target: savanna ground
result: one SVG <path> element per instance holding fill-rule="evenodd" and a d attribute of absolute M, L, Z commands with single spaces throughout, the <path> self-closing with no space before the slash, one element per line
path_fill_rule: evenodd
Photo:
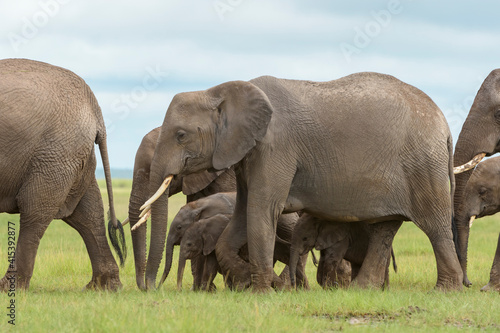
<path fill-rule="evenodd" d="M 264 295 L 224 290 L 221 278 L 217 278 L 216 283 L 219 289 L 216 293 L 193 292 L 189 290 L 191 283 L 190 274 L 185 274 L 184 290 L 177 292 L 175 283 L 177 266 L 175 262 L 170 275 L 160 291 L 146 293 L 138 290 L 136 284 L 129 226 L 125 227 L 128 249 L 128 260 L 119 274 L 124 288 L 117 293 L 81 291 L 91 278 L 91 266 L 84 244 L 77 232 L 61 221 L 53 221 L 41 241 L 29 293 L 17 292 L 15 296 L 16 316 L 15 329 L 25 332 L 144 332 L 223 332 L 248 331 L 281 332 L 371 331 L 375 329 L 386 331 L 446 331 L 463 330 L 500 331 L 500 293 L 481 293 L 479 288 L 487 283 L 500 227 L 499 215 L 476 220 L 471 233 L 469 259 L 469 277 L 474 286 L 461 292 L 444 293 L 433 290 L 436 279 L 435 257 L 427 237 L 413 223 L 404 223 L 395 238 L 394 249 L 398 266 L 398 273 L 391 272 L 390 290 L 322 290 L 315 281 L 315 267 L 309 259 L 307 270 L 311 291 L 281 292 Z M 118 217 L 122 220 L 126 217 L 131 184 L 131 180 L 114 180 L 114 190 Z M 5 271 L 7 267 L 7 221 L 15 222 L 19 230 L 19 216 L 0 214 L 0 224 L 5 230 L 0 233 L 0 270 Z M 0 332 L 15 328 L 8 323 L 7 308 L 12 298 L 2 293 L 1 300 Z M 184 202 L 184 196 L 178 195 L 170 199 L 170 221 Z M 106 192 L 102 191 L 106 202 Z"/>

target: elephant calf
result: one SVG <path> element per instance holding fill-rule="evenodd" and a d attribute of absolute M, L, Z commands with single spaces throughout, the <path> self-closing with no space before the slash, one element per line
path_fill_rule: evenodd
<path fill-rule="evenodd" d="M 318 265 L 317 278 L 318 283 L 324 288 L 336 286 L 347 287 L 351 281 L 357 276 L 367 254 L 368 246 L 372 233 L 370 225 L 363 222 L 337 223 L 324 220 L 304 213 L 298 220 L 293 232 L 290 250 L 290 274 L 293 287 L 295 283 L 296 267 L 299 256 L 307 253 L 314 248 L 320 251 L 320 260 Z M 389 281 L 388 269 L 389 271 L 390 256 L 387 261 L 384 285 L 388 287 Z M 344 261 L 349 261 L 351 267 Z M 394 261 L 394 268 L 396 271 L 396 265 Z"/>
<path fill-rule="evenodd" d="M 495 214 L 500 211 L 500 157 L 494 157 L 478 164 L 478 165 L 467 182 L 464 192 L 464 197 L 460 208 L 456 216 L 457 225 L 468 230 L 472 225 L 474 219 Z M 493 290 L 500 291 L 500 234 L 497 247 L 490 275 L 490 282 L 480 290 L 487 291 Z M 461 249 L 461 254 L 467 257 L 467 246 L 465 249 Z M 465 272 L 464 281 L 470 283 Z"/>
<path fill-rule="evenodd" d="M 177 288 L 181 290 L 184 270 L 187 258 L 192 260 L 197 258 L 198 262 L 203 262 L 202 278 L 202 282 L 201 286 L 195 286 L 196 280 L 195 278 L 194 290 L 198 289 L 212 291 L 216 289 L 213 281 L 217 273 L 222 273 L 217 261 L 215 253 L 215 246 L 220 235 L 231 219 L 226 215 L 218 214 L 208 218 L 200 220 L 187 228 L 183 237 L 180 243 L 179 263 L 177 281 Z"/>
<path fill-rule="evenodd" d="M 236 192 L 218 193 L 190 202 L 182 207 L 172 221 L 168 234 L 166 244 L 166 260 L 165 269 L 159 285 L 161 286 L 169 274 L 171 268 L 174 249 L 174 246 L 180 245 L 183 238 L 188 228 L 196 222 L 218 215 L 227 215 L 229 219 L 233 212 L 236 199 Z M 194 289 L 201 285 L 202 273 L 204 265 L 204 260 L 198 261 L 196 257 L 193 257 L 191 266 L 194 280 Z"/>

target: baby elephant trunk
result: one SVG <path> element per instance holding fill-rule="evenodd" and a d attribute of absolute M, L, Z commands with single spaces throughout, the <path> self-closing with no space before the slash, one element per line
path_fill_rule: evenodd
<path fill-rule="evenodd" d="M 183 256 L 179 258 L 178 272 L 177 277 L 177 289 L 180 291 L 182 288 L 182 283 L 184 271 L 186 263 L 186 260 Z"/>
<path fill-rule="evenodd" d="M 299 260 L 300 254 L 297 248 L 292 245 L 290 249 L 290 261 L 289 265 L 290 277 L 291 287 L 296 290 L 296 277 L 297 265 Z"/>

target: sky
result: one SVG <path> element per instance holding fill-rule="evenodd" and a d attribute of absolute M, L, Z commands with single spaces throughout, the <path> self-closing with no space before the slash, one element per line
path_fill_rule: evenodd
<path fill-rule="evenodd" d="M 230 80 L 248 80 L 263 75 L 271 75 L 282 78 L 327 81 L 357 72 L 371 71 L 389 74 L 417 87 L 429 95 L 441 109 L 448 121 L 455 142 L 477 91 L 485 78 L 494 69 L 500 67 L 500 3 L 496 1 L 419 1 L 401 0 L 377 1 L 221 0 L 145 0 L 141 1 L 111 0 L 27 0 L 11 1 L 1 0 L 0 5 L 0 58 L 27 58 L 46 62 L 72 70 L 86 81 L 98 99 L 107 126 L 110 163 L 113 168 L 132 169 L 136 151 L 144 135 L 162 123 L 171 98 L 178 92 L 203 90 Z"/>

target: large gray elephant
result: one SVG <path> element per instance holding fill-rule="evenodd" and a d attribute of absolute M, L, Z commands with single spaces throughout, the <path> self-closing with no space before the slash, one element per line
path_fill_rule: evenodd
<path fill-rule="evenodd" d="M 478 164 L 468 181 L 465 188 L 462 202 L 460 219 L 467 220 L 469 230 L 475 219 L 495 214 L 500 211 L 500 157 L 494 157 Z M 494 283 L 499 280 L 500 270 L 500 246 L 497 246 L 494 262 L 490 275 L 490 283 L 481 289 L 485 291 L 493 290 L 500 291 L 500 283 Z"/>
<path fill-rule="evenodd" d="M 463 204 L 467 182 L 473 173 L 471 169 L 485 156 L 490 156 L 500 151 L 500 69 L 495 69 L 485 79 L 477 93 L 466 120 L 463 126 L 456 144 L 454 156 L 454 162 L 456 166 L 456 172 L 464 172 L 456 175 L 456 190 L 454 200 L 455 219 L 458 233 L 458 247 L 459 257 L 463 273 L 463 283 L 467 286 L 472 285 L 467 276 L 467 259 L 469 232 L 469 220 Z M 490 275 L 490 282 L 481 290 L 500 289 L 500 241 L 500 236 L 496 253 Z"/>
<path fill-rule="evenodd" d="M 455 187 L 452 166 L 452 138 L 445 118 L 433 101 L 421 91 L 391 76 L 375 73 L 359 73 L 328 82 L 288 80 L 266 76 L 247 81 L 231 81 L 204 91 L 181 93 L 174 96 L 166 114 L 151 167 L 151 191 L 158 190 L 144 205 L 144 209 L 152 209 L 151 247 L 146 274 L 146 288 L 154 288 L 166 234 L 167 196 L 161 194 L 169 179 L 203 170 L 223 170 L 235 165 L 237 184 L 237 200 L 233 218 L 217 243 L 216 254 L 223 271 L 236 273 L 251 270 L 251 282 L 255 291 L 271 290 L 276 222 L 281 213 L 302 210 L 312 215 L 338 222 L 366 221 L 374 224 L 374 236 L 367 252 L 367 256 L 354 282 L 363 287 L 383 285 L 392 241 L 391 237 L 402 221 L 413 221 L 429 237 L 436 257 L 438 277 L 436 286 L 445 289 L 461 289 L 462 273 L 453 242 L 451 196 Z M 249 264 L 238 257 L 238 250 L 248 240 Z M 238 283 L 245 285 L 250 282 L 245 274 Z"/>
<path fill-rule="evenodd" d="M 0 212 L 20 213 L 20 227 L 15 254 L 15 265 L 10 265 L 5 276 L 0 281 L 0 290 L 7 290 L 8 280 L 15 279 L 19 289 L 28 289 L 34 267 L 37 250 L 45 230 L 53 219 L 61 219 L 77 230 L 84 240 L 91 262 L 93 274 L 87 288 L 99 288 L 115 290 L 121 287 L 118 267 L 107 243 L 102 199 L 95 176 L 96 159 L 94 152 L 94 142 L 99 146 L 105 173 L 111 220 L 108 225 L 112 242 L 122 262 L 126 253 L 123 230 L 115 215 L 106 140 L 106 131 L 100 107 L 92 91 L 84 81 L 71 71 L 45 63 L 23 59 L 8 59 L 0 61 L 0 146 Z M 116 230 L 120 230 L 120 234 L 116 236 Z"/>
<path fill-rule="evenodd" d="M 139 289 L 144 290 L 145 286 L 144 278 L 146 269 L 146 237 L 147 229 L 145 223 L 139 227 L 134 228 L 140 219 L 141 206 L 149 197 L 149 181 L 151 164 L 159 135 L 162 127 L 157 127 L 145 135 L 136 153 L 134 166 L 132 187 L 129 202 L 129 207 L 128 218 L 130 222 L 135 264 L 136 278 L 136 282 Z M 187 202 L 191 202 L 203 197 L 220 192 L 236 191 L 236 181 L 233 169 L 230 169 L 219 172 L 211 172 L 203 171 L 184 177 L 176 177 L 170 185 L 168 193 L 169 196 L 182 192 L 187 195 Z M 166 218 L 163 223 L 167 224 Z"/>

